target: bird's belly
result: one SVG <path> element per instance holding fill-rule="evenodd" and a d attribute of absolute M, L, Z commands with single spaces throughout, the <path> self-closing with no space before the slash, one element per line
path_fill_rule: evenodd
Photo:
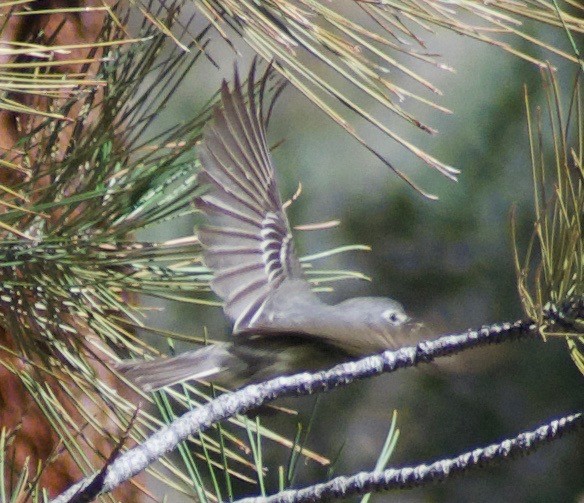
<path fill-rule="evenodd" d="M 246 363 L 250 380 L 256 382 L 273 377 L 307 371 L 311 372 L 326 369 L 351 359 L 350 355 L 341 349 L 308 335 L 295 333 L 275 334 L 266 335 L 256 334 L 240 334 L 236 336 L 232 350 L 235 355 Z"/>

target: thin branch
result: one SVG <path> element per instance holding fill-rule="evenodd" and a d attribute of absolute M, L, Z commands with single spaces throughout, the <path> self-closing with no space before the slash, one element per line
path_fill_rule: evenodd
<path fill-rule="evenodd" d="M 188 412 L 154 434 L 141 444 L 123 454 L 108 467 L 103 482 L 101 493 L 110 492 L 124 481 L 128 480 L 173 449 L 182 441 L 209 428 L 213 425 L 238 414 L 242 414 L 283 396 L 298 396 L 327 391 L 350 383 L 356 380 L 415 366 L 420 363 L 428 363 L 439 357 L 451 355 L 467 349 L 510 340 L 537 336 L 537 325 L 529 320 L 487 326 L 455 335 L 446 335 L 432 341 L 424 341 L 416 345 L 382 353 L 353 362 L 338 365 L 329 370 L 315 373 L 302 373 L 291 376 L 279 377 L 262 383 L 249 385 L 240 390 L 222 395 L 209 403 Z M 52 503 L 66 503 L 90 484 L 96 476 L 92 475 L 80 481 L 52 501 Z"/>
<path fill-rule="evenodd" d="M 471 469 L 493 464 L 520 455 L 528 454 L 545 444 L 559 438 L 564 434 L 584 427 L 584 414 L 575 413 L 547 423 L 534 430 L 521 433 L 504 441 L 468 451 L 453 458 L 441 459 L 428 465 L 424 464 L 396 469 L 389 469 L 379 472 L 362 472 L 352 476 L 339 476 L 327 482 L 296 490 L 287 490 L 268 497 L 240 499 L 235 503 L 292 503 L 313 502 L 341 498 L 386 490 L 407 489 L 426 485 L 464 473 Z"/>

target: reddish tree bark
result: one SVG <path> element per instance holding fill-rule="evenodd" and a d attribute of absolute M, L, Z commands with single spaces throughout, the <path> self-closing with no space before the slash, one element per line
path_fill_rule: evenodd
<path fill-rule="evenodd" d="M 57 495 L 83 475 L 70 455 L 59 442 L 58 436 L 19 378 L 9 368 L 23 368 L 25 362 L 5 351 L 0 351 L 0 425 L 13 434 L 7 458 L 12 472 L 6 474 L 6 481 L 14 480 L 26 462 L 33 477 L 40 463 L 43 468 L 40 483 L 52 497 Z M 50 13 L 22 16 L 12 15 L 9 8 L 4 7 L 0 12 L 7 21 L 1 34 L 3 44 L 33 40 L 49 45 L 70 45 L 94 42 L 101 32 L 106 13 L 102 11 Z M 18 151 L 15 145 L 19 138 L 40 123 L 42 117 L 0 111 L 0 147 L 3 159 L 19 163 L 24 153 Z M 96 467 L 103 465 L 103 459 L 93 452 L 97 448 L 106 459 L 115 446 L 107 439 L 101 437 L 94 429 L 84 425 L 70 398 L 61 391 L 55 380 L 47 380 L 49 384 L 79 426 L 79 442 Z M 88 48 L 73 48 L 69 54 L 54 54 L 54 60 L 62 62 L 53 71 L 62 74 L 85 74 L 89 77 L 95 76 L 99 64 L 97 60 L 99 53 L 92 53 L 97 62 L 86 64 L 73 62 L 91 56 Z M 13 7 L 12 14 L 27 8 L 34 10 L 47 10 L 62 7 L 85 6 L 104 6 L 102 0 L 74 1 L 45 0 Z M 68 114 L 72 124 L 62 129 L 58 143 L 62 147 L 57 156 L 64 156 L 75 120 L 79 120 L 79 106 L 74 106 Z M 24 180 L 25 174 L 21 171 L 0 166 L 0 183 L 10 187 Z M 23 94 L 11 97 L 37 109 L 46 110 L 55 100 Z M 89 400 L 85 400 L 88 412 L 110 428 L 113 434 L 116 430 L 107 410 L 101 410 Z M 141 501 L 141 492 L 133 485 L 127 484 L 113 495 L 124 502 Z M 16 349 L 18 345 L 14 335 L 0 327 L 0 346 Z M 97 375 L 112 387 L 117 387 L 118 383 L 110 373 L 102 367 L 96 369 Z M 52 181 L 47 177 L 40 177 L 34 189 L 41 189 Z M 36 153 L 33 149 L 25 153 L 34 166 Z M 88 122 L 98 119 L 100 110 L 98 105 L 90 117 Z M 10 56 L 3 55 L 0 62 L 10 62 Z M 74 398 L 83 402 L 83 396 L 79 395 Z"/>

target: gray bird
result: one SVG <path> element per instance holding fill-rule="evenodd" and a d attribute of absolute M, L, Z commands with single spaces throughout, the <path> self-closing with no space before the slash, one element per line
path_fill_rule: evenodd
<path fill-rule="evenodd" d="M 191 379 L 208 379 L 234 387 L 247 383 L 294 372 L 324 368 L 343 361 L 379 352 L 396 346 L 395 341 L 410 332 L 414 326 L 399 303 L 388 298 L 374 297 L 353 298 L 334 305 L 326 305 L 312 292 L 295 252 L 290 227 L 277 185 L 276 175 L 267 143 L 262 106 L 266 77 L 261 81 L 258 106 L 255 96 L 254 69 L 251 69 L 247 89 L 247 103 L 236 71 L 232 92 L 224 81 L 221 90 L 221 107 L 215 110 L 212 125 L 205 130 L 197 152 L 202 168 L 198 176 L 199 183 L 209 188 L 207 193 L 195 201 L 196 207 L 207 215 L 209 225 L 199 228 L 205 264 L 215 273 L 210 287 L 224 302 L 224 312 L 233 323 L 233 342 L 213 344 L 169 358 L 160 358 L 149 361 L 129 360 L 118 365 L 118 369 L 146 392 Z"/>

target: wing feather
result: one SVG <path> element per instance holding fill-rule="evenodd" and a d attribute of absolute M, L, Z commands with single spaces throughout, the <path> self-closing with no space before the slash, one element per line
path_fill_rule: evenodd
<path fill-rule="evenodd" d="M 270 296 L 287 280 L 302 280 L 302 270 L 294 249 L 291 231 L 278 189 L 275 171 L 267 144 L 261 109 L 256 102 L 253 68 L 247 85 L 247 104 L 239 77 L 236 72 L 232 91 L 224 81 L 221 90 L 221 107 L 215 110 L 212 125 L 205 130 L 198 152 L 202 169 L 198 176 L 199 183 L 208 187 L 208 193 L 196 199 L 196 206 L 208 216 L 208 225 L 200 227 L 199 237 L 204 247 L 204 260 L 215 275 L 210 287 L 224 300 L 224 311 L 235 323 L 234 333 L 249 331 Z"/>

